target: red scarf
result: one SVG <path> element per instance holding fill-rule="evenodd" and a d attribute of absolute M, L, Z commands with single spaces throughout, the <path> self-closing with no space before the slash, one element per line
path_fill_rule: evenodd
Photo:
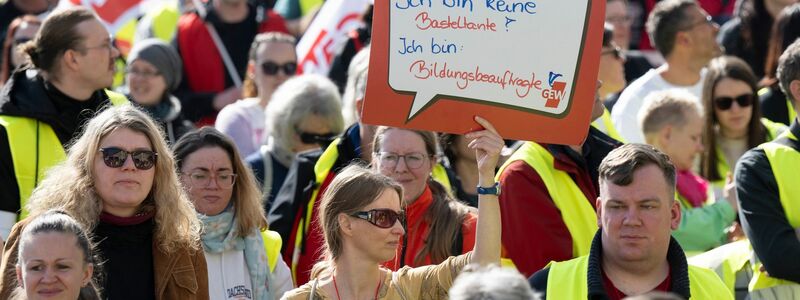
<path fill-rule="evenodd" d="M 708 198 L 708 188 L 709 184 L 707 180 L 689 170 L 677 171 L 677 187 L 678 193 L 690 203 L 694 207 L 702 207 Z"/>

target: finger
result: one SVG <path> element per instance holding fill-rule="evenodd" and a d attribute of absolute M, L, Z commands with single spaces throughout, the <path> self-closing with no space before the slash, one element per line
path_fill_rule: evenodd
<path fill-rule="evenodd" d="M 501 137 L 497 134 L 494 132 L 487 130 L 483 130 L 481 131 L 477 131 L 469 133 L 468 133 L 464 136 L 468 139 L 486 138 L 499 141 L 502 141 L 502 137 Z"/>
<path fill-rule="evenodd" d="M 494 126 L 487 120 L 479 116 L 475 116 L 474 119 L 477 122 L 487 130 L 488 130 L 497 134 L 498 133 Z"/>

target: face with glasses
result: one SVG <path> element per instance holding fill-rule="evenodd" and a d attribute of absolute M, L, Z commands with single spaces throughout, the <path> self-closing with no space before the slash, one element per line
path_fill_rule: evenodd
<path fill-rule="evenodd" d="M 145 60 L 141 59 L 137 59 L 130 64 L 126 70 L 126 77 L 132 100 L 144 106 L 152 106 L 159 103 L 167 90 L 167 84 L 165 79 L 156 66 Z"/>
<path fill-rule="evenodd" d="M 610 95 L 619 92 L 624 88 L 626 83 L 624 71 L 624 55 L 623 50 L 613 41 L 607 46 L 603 46 L 601 52 L 598 79 L 603 82 L 599 92 L 601 99 L 604 99 Z"/>
<path fill-rule="evenodd" d="M 291 150 L 295 153 L 316 149 L 330 142 L 335 136 L 330 129 L 329 122 L 326 118 L 312 113 L 306 116 L 296 127 L 296 134 L 294 137 L 294 142 Z"/>
<path fill-rule="evenodd" d="M 387 188 L 370 204 L 356 212 L 349 214 L 340 214 L 339 219 L 340 226 L 345 236 L 349 236 L 358 249 L 364 252 L 362 256 L 378 262 L 384 262 L 394 257 L 401 238 L 405 232 L 402 223 L 405 217 L 398 194 L 393 190 Z"/>
<path fill-rule="evenodd" d="M 694 52 L 693 56 L 707 61 L 722 54 L 722 49 L 715 39 L 719 31 L 719 27 L 703 9 L 696 5 L 687 8 L 687 12 L 688 20 L 693 20 L 682 31 L 686 33 L 686 37 Z"/>
<path fill-rule="evenodd" d="M 265 42 L 260 45 L 256 54 L 256 58 L 253 75 L 254 74 L 259 96 L 270 97 L 277 88 L 279 86 L 289 78 L 294 75 L 297 69 L 297 60 L 294 45 L 283 42 Z"/>
<path fill-rule="evenodd" d="M 432 168 L 431 154 L 426 150 L 426 146 L 422 137 L 415 132 L 406 130 L 393 128 L 385 131 L 381 138 L 380 149 L 375 149 L 376 152 L 373 157 L 373 163 L 382 175 L 387 175 L 402 185 L 404 193 L 404 199 L 405 203 L 411 203 L 421 195 L 427 186 L 427 181 L 430 176 Z"/>
<path fill-rule="evenodd" d="M 754 92 L 746 82 L 730 78 L 723 78 L 717 82 L 714 87 L 712 100 L 714 112 L 719 123 L 721 133 L 725 136 L 732 138 L 746 136 L 749 123 L 752 117 L 752 104 L 755 99 Z"/>
<path fill-rule="evenodd" d="M 94 89 L 100 89 L 112 86 L 115 69 L 114 61 L 119 55 L 119 51 L 114 47 L 109 33 L 106 29 L 98 20 L 94 18 L 80 23 L 76 28 L 80 35 L 84 37 L 77 47 L 71 50 L 76 72 L 74 80 L 80 81 L 84 86 L 88 86 Z"/>
<path fill-rule="evenodd" d="M 104 211 L 113 215 L 123 217 L 132 216 L 137 212 L 140 205 L 151 191 L 155 174 L 155 164 L 158 156 L 153 151 L 152 145 L 146 134 L 126 128 L 118 128 L 100 140 L 99 147 L 96 151 L 93 163 L 94 186 L 98 196 L 102 199 Z"/>
<path fill-rule="evenodd" d="M 22 44 L 33 39 L 37 32 L 40 26 L 40 24 L 29 22 L 22 22 L 16 29 L 14 33 L 11 47 L 8 51 L 12 51 L 11 60 L 11 67 L 15 67 L 19 66 L 24 62 L 24 58 L 23 54 L 19 51 L 17 51 L 17 47 Z"/>
<path fill-rule="evenodd" d="M 630 35 L 632 20 L 628 14 L 626 2 L 622 0 L 615 1 L 607 1 L 605 21 L 613 25 L 613 39 L 618 45 L 624 49 L 627 49 L 630 42 Z"/>
<path fill-rule="evenodd" d="M 181 171 L 181 180 L 188 192 L 190 199 L 194 204 L 197 211 L 202 214 L 211 216 L 221 214 L 229 204 L 231 200 L 236 176 L 232 164 L 230 156 L 223 148 L 215 146 L 201 148 L 185 157 Z"/>

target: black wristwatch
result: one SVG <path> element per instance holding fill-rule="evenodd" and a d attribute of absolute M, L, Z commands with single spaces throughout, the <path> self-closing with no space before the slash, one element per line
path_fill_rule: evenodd
<path fill-rule="evenodd" d="M 501 194 L 501 190 L 499 182 L 495 182 L 493 186 L 491 187 L 484 187 L 478 186 L 477 189 L 477 194 L 480 195 L 494 195 L 498 196 Z"/>

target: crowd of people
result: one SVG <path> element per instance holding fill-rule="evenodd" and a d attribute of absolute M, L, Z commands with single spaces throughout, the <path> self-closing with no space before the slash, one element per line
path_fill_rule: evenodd
<path fill-rule="evenodd" d="M 327 76 L 301 73 L 295 47 L 325 0 L 181 0 L 154 7 L 137 20 L 134 44 L 124 48 L 89 7 L 56 8 L 56 0 L 6 0 L 0 7 L 0 235 L 4 244 L 0 261 L 0 299 L 796 299 L 800 293 L 800 183 L 791 171 L 800 169 L 800 128 L 795 107 L 800 103 L 800 2 L 793 0 L 607 0 L 597 85 L 587 137 L 579 146 L 505 140 L 488 119 L 474 116 L 476 131 L 456 135 L 361 123 L 369 65 L 372 3 L 363 9 L 362 26 L 352 32 Z"/>

